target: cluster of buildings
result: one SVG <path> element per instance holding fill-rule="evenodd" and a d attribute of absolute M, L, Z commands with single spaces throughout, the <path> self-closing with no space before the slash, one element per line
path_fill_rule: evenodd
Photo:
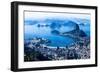
<path fill-rule="evenodd" d="M 88 42 L 89 43 L 85 42 L 89 40 L 86 40 L 84 43 L 84 40 L 82 44 L 82 40 L 81 42 L 79 41 L 75 43 L 72 43 L 71 45 L 64 47 L 58 47 L 60 46 L 55 47 L 51 47 L 46 45 L 46 43 L 50 43 L 50 41 L 46 39 L 42 38 L 35 38 L 31 40 L 30 40 L 27 42 L 25 42 L 25 46 L 29 47 L 30 50 L 34 49 L 35 51 L 41 53 L 44 57 L 48 57 L 48 59 L 53 60 L 63 60 L 78 59 L 89 59 L 90 57 L 90 43 Z M 83 44 L 85 43 L 86 43 L 88 44 Z"/>

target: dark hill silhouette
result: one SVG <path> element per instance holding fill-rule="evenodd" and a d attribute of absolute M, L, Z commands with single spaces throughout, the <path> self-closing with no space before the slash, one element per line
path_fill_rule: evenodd
<path fill-rule="evenodd" d="M 81 39 L 82 37 L 86 37 L 87 36 L 85 32 L 82 30 L 80 30 L 79 25 L 75 23 L 71 22 L 72 23 L 75 25 L 74 29 L 72 31 L 60 33 L 60 35 L 65 36 L 69 36 L 73 38 Z"/>
<path fill-rule="evenodd" d="M 77 23 L 73 21 L 69 20 L 68 22 L 63 24 L 65 26 L 69 26 L 73 28 L 75 29 L 73 30 L 79 30 L 79 27 Z"/>
<path fill-rule="evenodd" d="M 79 38 L 86 37 L 87 36 L 85 32 L 82 30 L 80 30 L 80 28 L 78 24 L 72 21 L 69 21 L 65 24 L 62 25 L 66 26 L 70 26 L 71 28 L 72 26 L 73 30 L 66 32 L 59 32 L 59 30 L 52 30 L 51 33 L 64 36 L 70 36 L 74 38 Z M 61 24 L 57 24 L 51 23 L 53 24 L 52 28 L 54 28 L 60 25 Z M 73 28 L 73 27 L 74 27 L 75 28 Z"/>

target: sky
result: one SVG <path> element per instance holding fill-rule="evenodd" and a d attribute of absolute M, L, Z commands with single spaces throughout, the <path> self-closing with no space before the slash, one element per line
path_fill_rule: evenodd
<path fill-rule="evenodd" d="M 25 19 L 31 20 L 36 19 L 34 20 L 40 19 L 53 18 L 59 18 L 59 17 L 64 19 L 65 18 L 77 18 L 86 19 L 90 19 L 91 14 L 90 16 L 90 14 L 86 14 L 74 13 L 68 13 L 70 12 L 66 13 L 58 13 L 54 12 L 56 13 L 48 12 L 34 12 L 30 11 L 32 12 L 26 11 L 25 10 L 24 15 Z"/>

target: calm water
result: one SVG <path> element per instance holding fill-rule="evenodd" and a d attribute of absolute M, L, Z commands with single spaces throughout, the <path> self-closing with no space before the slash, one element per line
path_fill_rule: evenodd
<path fill-rule="evenodd" d="M 25 26 L 24 30 L 25 28 L 24 38 L 25 40 L 35 38 L 33 37 L 38 37 L 45 38 L 51 40 L 51 44 L 47 45 L 50 46 L 58 46 L 63 47 L 72 43 L 76 41 L 72 38 L 70 37 L 65 37 L 53 34 L 51 32 L 53 29 L 48 26 L 48 27 L 43 26 L 45 27 L 38 27 L 38 24 L 33 24 L 35 25 L 25 25 Z M 65 32 L 73 30 L 73 26 L 71 27 L 65 26 L 63 26 L 57 29 L 58 30 L 61 32 Z M 89 37 L 90 35 L 90 26 L 89 25 L 85 26 L 81 26 L 80 24 L 80 29 L 82 29 Z M 44 23 L 40 23 L 44 25 L 46 24 Z"/>

